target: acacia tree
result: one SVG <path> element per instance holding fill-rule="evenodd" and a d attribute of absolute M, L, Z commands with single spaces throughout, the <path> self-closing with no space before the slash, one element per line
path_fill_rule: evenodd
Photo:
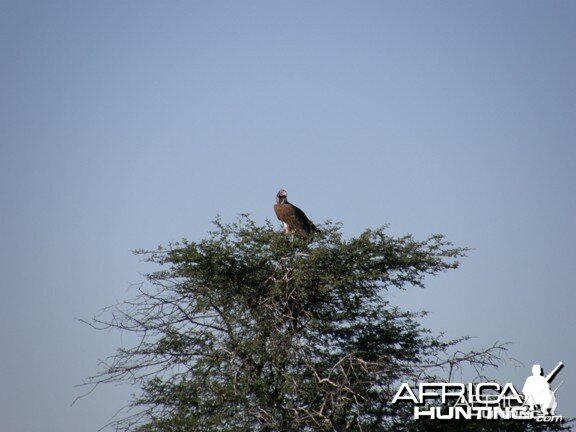
<path fill-rule="evenodd" d="M 496 366 L 505 347 L 498 344 L 482 351 L 451 353 L 462 339 L 446 341 L 423 328 L 418 321 L 422 313 L 406 312 L 390 304 L 386 295 L 389 290 L 424 286 L 425 277 L 456 268 L 467 250 L 453 246 L 440 234 L 419 242 L 409 235 L 397 238 L 387 234 L 386 227 L 366 231 L 356 238 L 344 239 L 339 225 L 327 221 L 313 239 L 290 238 L 276 231 L 271 223 L 259 227 L 247 215 L 228 225 L 216 219 L 214 231 L 205 239 L 194 243 L 186 240 L 150 251 L 137 251 L 160 269 L 147 275 L 147 282 L 138 286 L 138 295 L 95 318 L 92 324 L 99 328 L 114 328 L 138 334 L 139 342 L 132 347 L 120 349 L 89 382 L 132 382 L 142 390 L 130 404 L 139 411 L 115 424 L 119 429 L 137 431 L 352 431 L 422 430 L 423 423 L 410 423 L 410 414 L 402 406 L 389 404 L 400 381 L 445 380 L 450 371 L 467 363 L 477 367 Z"/>

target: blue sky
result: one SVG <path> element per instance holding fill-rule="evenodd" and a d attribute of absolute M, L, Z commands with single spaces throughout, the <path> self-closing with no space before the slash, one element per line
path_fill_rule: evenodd
<path fill-rule="evenodd" d="M 4 430 L 96 431 L 125 403 L 133 390 L 123 387 L 101 388 L 72 407 L 68 406 L 81 391 L 73 386 L 98 369 L 97 362 L 125 342 L 118 334 L 94 332 L 77 321 L 132 295 L 130 284 L 140 282 L 149 268 L 130 252 L 183 238 L 204 238 L 216 213 L 228 222 L 244 211 L 260 222 L 273 218 L 272 203 L 279 187 L 317 223 L 327 219 L 342 221 L 347 237 L 389 222 L 392 234 L 413 233 L 418 239 L 440 231 L 458 245 L 474 248 L 459 269 L 430 280 L 428 289 L 391 294 L 392 299 L 410 309 L 432 311 L 423 323 L 450 336 L 471 335 L 476 348 L 498 341 L 513 341 L 509 354 L 524 364 L 509 363 L 491 375 L 520 387 L 534 362 L 549 370 L 561 360 L 567 364 L 559 377 L 558 412 L 576 417 L 575 275 L 576 249 L 576 3 L 569 1 L 391 1 L 331 2 L 207 1 L 136 2 L 0 1 L 0 270 L 3 277 L 0 293 L 0 416 Z"/>

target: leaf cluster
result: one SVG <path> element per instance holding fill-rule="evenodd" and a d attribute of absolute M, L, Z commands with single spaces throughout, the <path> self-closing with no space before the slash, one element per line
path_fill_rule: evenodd
<path fill-rule="evenodd" d="M 402 311 L 387 301 L 388 290 L 424 286 L 426 277 L 457 267 L 466 250 L 454 246 L 439 234 L 419 242 L 410 236 L 398 237 L 388 235 L 386 227 L 365 231 L 357 237 L 345 239 L 338 224 L 327 221 L 313 239 L 290 238 L 276 231 L 270 223 L 260 227 L 245 215 L 231 225 L 218 220 L 207 238 L 197 242 L 183 241 L 153 250 L 137 252 L 161 268 L 147 276 L 148 282 L 138 286 L 138 297 L 110 310 L 107 319 L 95 318 L 94 326 L 111 327 L 138 334 L 140 343 L 120 350 L 91 382 L 133 382 L 143 390 L 131 403 L 141 411 L 117 423 L 118 428 L 143 431 L 352 431 L 419 430 L 417 424 L 411 424 L 406 409 L 389 404 L 400 380 L 440 379 L 437 374 L 466 363 L 481 367 L 497 365 L 504 346 L 498 345 L 477 352 L 447 355 L 459 341 L 444 341 L 420 326 L 421 313 Z"/>

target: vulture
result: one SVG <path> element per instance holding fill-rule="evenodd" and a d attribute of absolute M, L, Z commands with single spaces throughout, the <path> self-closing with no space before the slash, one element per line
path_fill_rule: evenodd
<path fill-rule="evenodd" d="M 303 237 L 307 237 L 313 232 L 318 231 L 318 228 L 311 222 L 303 211 L 294 205 L 288 202 L 287 197 L 287 193 L 284 189 L 280 189 L 276 196 L 276 203 L 274 206 L 274 210 L 277 217 L 283 224 L 285 234 L 292 234 L 295 232 Z"/>

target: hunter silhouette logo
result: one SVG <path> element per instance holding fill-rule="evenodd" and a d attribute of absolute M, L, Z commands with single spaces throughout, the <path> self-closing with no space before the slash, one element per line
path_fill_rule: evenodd
<path fill-rule="evenodd" d="M 536 364 L 532 366 L 532 375 L 526 379 L 522 392 L 525 398 L 525 402 L 533 412 L 539 405 L 542 415 L 553 415 L 554 417 L 557 404 L 555 396 L 555 392 L 559 388 L 561 384 L 553 391 L 551 389 L 550 384 L 557 374 L 564 366 L 563 362 L 559 362 L 555 369 L 545 377 L 543 375 L 543 371 L 540 365 Z"/>
<path fill-rule="evenodd" d="M 496 420 L 502 419 L 525 420 L 533 420 L 539 422 L 561 422 L 565 419 L 560 415 L 556 415 L 556 391 L 561 385 L 552 390 L 550 384 L 565 365 L 561 361 L 548 375 L 544 376 L 542 367 L 537 363 L 532 366 L 532 375 L 526 379 L 521 394 L 512 383 L 507 383 L 503 386 L 496 382 L 480 383 L 448 383 L 444 382 L 426 383 L 420 383 L 414 390 L 408 383 L 402 383 L 392 400 L 392 404 L 411 401 L 414 406 L 414 419 L 422 418 L 444 420 L 464 419 L 469 420 L 475 419 Z"/>

